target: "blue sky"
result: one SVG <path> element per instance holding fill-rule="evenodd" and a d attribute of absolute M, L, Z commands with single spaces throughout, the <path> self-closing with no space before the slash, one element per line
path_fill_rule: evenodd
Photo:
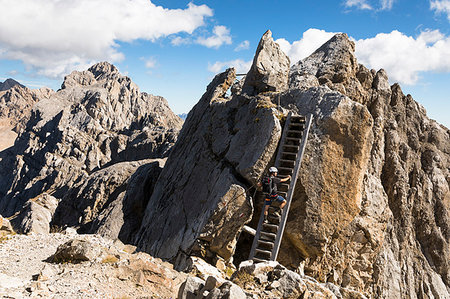
<path fill-rule="evenodd" d="M 370 68 L 385 68 L 392 83 L 399 82 L 404 92 L 409 93 L 426 108 L 429 116 L 450 128 L 450 4 L 450 0 L 425 0 L 421 1 L 393 0 L 280 1 L 257 0 L 200 1 L 120 0 L 0 0 L 0 6 L 5 13 L 0 21 L 0 80 L 11 77 L 32 88 L 47 86 L 58 90 L 65 75 L 76 69 L 81 71 L 97 61 L 110 61 L 137 83 L 142 91 L 165 97 L 176 113 L 188 112 L 201 96 L 214 74 L 230 66 L 235 66 L 239 72 L 247 72 L 260 37 L 268 28 L 294 63 L 308 55 L 336 32 L 346 32 L 355 42 L 358 61 Z"/>

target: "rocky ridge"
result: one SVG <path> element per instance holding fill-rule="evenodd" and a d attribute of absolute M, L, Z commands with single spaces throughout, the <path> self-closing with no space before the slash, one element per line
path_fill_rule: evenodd
<path fill-rule="evenodd" d="M 1 152 L 0 173 L 3 178 L 0 182 L 0 211 L 5 217 L 20 213 L 13 222 L 19 231 L 30 231 L 32 214 L 40 214 L 42 207 L 47 211 L 45 230 L 50 224 L 46 221 L 51 219 L 53 225 L 63 226 L 67 225 L 82 226 L 94 220 L 98 214 L 112 202 L 123 199 L 128 180 L 135 170 L 146 163 L 154 163 L 147 159 L 167 157 L 183 122 L 169 109 L 166 99 L 140 92 L 137 86 L 127 77 L 121 75 L 113 65 L 105 62 L 95 65 L 83 72 L 74 72 L 66 76 L 61 89 L 36 103 L 31 112 L 31 116 L 24 131 L 20 134 L 13 147 Z M 85 193 L 79 191 L 95 187 L 82 184 L 90 181 L 108 192 Z M 41 203 L 51 201 L 51 208 Z M 53 211 L 57 214 L 58 219 L 53 219 Z M 72 220 L 76 214 L 78 220 Z"/>
<path fill-rule="evenodd" d="M 284 63 L 285 55 L 279 51 L 267 32 L 258 46 L 253 65 L 246 79 L 236 83 L 233 68 L 215 77 L 198 103 L 191 111 L 150 198 L 141 228 L 135 240 L 140 249 L 173 262 L 182 269 L 188 256 L 198 255 L 213 263 L 220 257 L 229 263 L 249 247 L 251 240 L 242 229 L 245 223 L 255 226 L 263 202 L 255 190 L 256 184 L 272 162 L 281 132 L 283 117 L 289 111 L 305 115 L 311 113 L 314 118 L 278 261 L 292 269 L 304 268 L 305 273 L 324 283 L 328 282 L 379 298 L 421 297 L 444 298 L 449 296 L 449 234 L 450 131 L 429 118 L 424 109 L 408 95 L 403 94 L 398 83 L 390 86 L 385 70 L 369 70 L 356 62 L 354 45 L 345 34 L 338 34 L 311 55 L 290 68 Z M 258 57 L 271 57 L 274 67 L 261 76 Z M 250 78 L 261 78 L 260 85 L 276 82 L 273 87 L 247 88 Z M 231 95 L 225 96 L 230 87 Z M 279 74 L 290 73 L 285 77 Z"/>

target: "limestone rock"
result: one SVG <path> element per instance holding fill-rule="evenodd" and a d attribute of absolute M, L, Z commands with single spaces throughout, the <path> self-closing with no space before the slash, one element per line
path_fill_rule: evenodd
<path fill-rule="evenodd" d="M 151 193 L 155 182 L 164 165 L 165 159 L 148 159 L 139 161 L 125 162 L 120 162 L 95 172 L 82 184 L 76 188 L 71 189 L 63 198 L 56 211 L 52 224 L 59 227 L 69 226 L 80 227 L 79 232 L 98 233 L 113 240 L 119 238 L 124 242 L 128 242 L 140 225 L 148 199 L 146 195 Z"/>
<path fill-rule="evenodd" d="M 361 103 L 365 103 L 369 100 L 359 80 L 364 80 L 366 85 L 371 85 L 374 76 L 363 66 L 358 64 L 354 52 L 355 46 L 345 33 L 341 33 L 334 36 L 311 55 L 293 65 L 290 71 L 289 80 L 289 88 L 308 87 L 314 87 L 318 84 L 327 86 L 352 98 L 358 97 Z"/>
<path fill-rule="evenodd" d="M 18 84 L 12 83 L 6 84 L 4 89 L 0 88 L 0 152 L 14 145 L 14 143 L 19 133 L 23 131 L 31 115 L 32 106 L 40 100 L 50 97 L 54 92 L 53 90 L 46 88 L 32 90 L 16 82 Z M 10 81 L 6 80 L 5 83 Z"/>
<path fill-rule="evenodd" d="M 366 298 L 364 295 L 355 291 L 348 290 L 330 283 L 324 284 L 317 281 L 310 277 L 301 275 L 287 269 L 283 266 L 276 262 L 266 262 L 254 264 L 252 261 L 245 261 L 239 265 L 239 270 L 233 274 L 232 281 L 242 287 L 247 294 L 252 294 L 254 298 L 284 298 L 289 297 L 312 298 Z M 268 279 L 263 281 L 257 277 L 263 275 Z M 352 296 L 343 296 L 344 293 Z"/>
<path fill-rule="evenodd" d="M 197 293 L 202 289 L 205 283 L 205 281 L 197 277 L 188 277 L 186 280 L 180 287 L 177 299 L 194 299 L 197 297 Z"/>
<path fill-rule="evenodd" d="M 45 193 L 37 197 L 27 201 L 20 211 L 16 218 L 12 219 L 12 223 L 16 231 L 22 233 L 26 234 L 31 233 L 38 233 L 42 234 L 50 232 L 50 224 L 54 213 L 58 204 L 58 200 L 52 196 Z"/>
<path fill-rule="evenodd" d="M 226 276 L 224 272 L 218 269 L 201 259 L 196 257 L 192 257 L 191 260 L 192 260 L 192 264 L 190 272 L 191 273 L 200 278 L 206 281 L 208 280 L 208 277 L 214 277 L 214 279 L 220 284 L 226 281 Z"/>
<path fill-rule="evenodd" d="M 286 90 L 288 87 L 288 82 L 290 63 L 288 56 L 283 52 L 278 44 L 273 41 L 271 30 L 268 30 L 261 39 L 255 54 L 252 66 L 245 78 L 245 81 L 242 88 L 243 92 L 252 95 L 264 92 L 278 92 Z"/>
<path fill-rule="evenodd" d="M 301 171 L 301 177 L 293 201 L 279 260 L 284 264 L 296 267 L 299 261 L 306 259 L 305 272 L 322 281 L 328 281 L 382 298 L 410 296 L 448 296 L 449 266 L 446 258 L 449 254 L 449 192 L 450 139 L 448 129 L 427 118 L 425 110 L 409 95 L 405 96 L 397 84 L 390 86 L 385 70 L 370 71 L 356 62 L 352 42 L 343 34 L 338 34 L 309 57 L 298 63 L 291 70 L 291 89 L 279 99 L 284 107 L 296 107 L 300 113 L 313 112 L 315 119 Z M 301 74 L 315 75 L 322 86 L 305 89 L 294 89 L 301 79 Z M 335 106 L 337 97 L 344 97 L 328 117 L 324 111 Z M 314 93 L 322 100 L 316 101 Z M 318 190 L 321 195 L 313 195 Z"/>
<path fill-rule="evenodd" d="M 189 255 L 198 255 L 213 263 L 216 255 L 236 260 L 236 256 L 248 254 L 251 239 L 239 235 L 243 224 L 253 216 L 245 212 L 242 221 L 232 226 L 227 219 L 236 219 L 236 211 L 242 210 L 244 199 L 229 194 L 255 185 L 273 160 L 282 125 L 282 113 L 313 114 L 313 122 L 278 259 L 282 264 L 314 278 L 302 280 L 297 290 L 304 297 L 312 296 L 320 289 L 326 289 L 321 296 L 351 298 L 449 297 L 450 218 L 450 135 L 448 129 L 427 117 L 425 109 L 403 92 L 398 84 L 390 85 L 385 70 L 369 70 L 357 62 L 354 53 L 354 45 L 345 34 L 338 34 L 311 55 L 293 66 L 290 72 L 289 89 L 275 94 L 244 92 L 236 85 L 230 96 L 226 97 L 226 91 L 234 80 L 233 71 L 229 70 L 217 76 L 208 87 L 205 94 L 190 114 L 168 161 L 157 182 L 136 241 L 140 249 L 177 263 L 184 263 Z M 256 196 L 251 196 L 254 215 L 249 225 L 255 228 L 263 202 Z M 277 291 L 281 285 L 292 286 L 296 280 L 288 275 L 285 281 L 266 281 Z M 266 283 L 265 275 L 260 273 L 256 281 Z M 280 104 L 280 111 L 276 111 L 274 103 Z M 259 82 L 263 87 L 266 82 L 261 78 Z M 225 251 L 218 250 L 217 242 Z M 244 197 L 250 203 L 250 195 Z"/>
<path fill-rule="evenodd" d="M 88 230 L 89 233 L 96 233 L 112 239 L 119 239 L 126 243 L 132 242 L 134 236 L 140 227 L 149 198 L 153 191 L 156 182 L 165 164 L 166 159 L 151 159 L 138 162 L 143 163 L 133 173 L 126 182 L 126 188 L 122 195 L 124 196 L 118 196 L 116 200 L 110 203 L 93 221 Z"/>
<path fill-rule="evenodd" d="M 142 225 L 136 240 L 139 248 L 159 257 L 174 261 L 185 254 L 195 253 L 208 260 L 218 255 L 228 259 L 233 255 L 237 238 L 244 224 L 250 220 L 253 212 L 251 194 L 246 190 L 251 186 L 256 184 L 267 166 L 276 149 L 281 130 L 276 110 L 262 98 L 249 98 L 243 95 L 233 95 L 229 98 L 224 97 L 227 90 L 233 82 L 235 77 L 234 69 L 230 69 L 213 79 L 199 103 L 192 109 L 179 136 L 178 142 L 174 147 L 159 178 L 148 204 Z"/>
<path fill-rule="evenodd" d="M 2 237 L 6 235 L 14 233 L 14 231 L 10 222 L 8 219 L 4 218 L 0 215 L 0 237 Z"/>
<path fill-rule="evenodd" d="M 73 239 L 59 246 L 57 250 L 48 260 L 55 263 L 62 263 L 66 262 L 71 263 L 76 263 L 86 261 L 93 261 L 100 256 L 101 252 L 100 248 L 93 244 L 88 241 L 83 240 Z"/>
<path fill-rule="evenodd" d="M 210 298 L 285 298 L 290 297 L 313 298 L 367 298 L 358 292 L 342 288 L 332 284 L 322 284 L 309 277 L 303 277 L 296 273 L 287 269 L 276 262 L 270 262 L 268 263 L 261 263 L 261 267 L 256 268 L 247 266 L 240 267 L 240 270 L 234 273 L 231 281 L 226 281 L 218 284 L 216 279 L 211 276 L 205 281 L 197 278 L 189 277 L 180 289 L 178 298 Z M 261 283 L 256 277 L 263 274 L 268 279 Z M 258 274 L 250 269 L 257 270 Z"/>
<path fill-rule="evenodd" d="M 55 92 L 48 88 L 44 88 L 32 90 L 20 84 L 16 84 L 6 89 L 0 89 L 0 125 L 4 126 L 8 126 L 18 133 L 25 129 L 26 124 L 30 118 L 33 105 L 42 99 L 50 98 Z"/>
<path fill-rule="evenodd" d="M 103 169 L 119 162 L 167 157 L 183 122 L 170 109 L 165 99 L 140 92 L 137 86 L 127 77 L 120 74 L 116 68 L 108 63 L 100 63 L 83 72 L 75 72 L 67 76 L 61 90 L 39 101 L 33 108 L 25 130 L 19 136 L 14 146 L 6 152 L 0 152 L 0 213 L 6 216 L 12 215 L 21 209 L 25 202 L 47 192 L 60 201 L 69 193 L 73 194 L 87 181 L 101 181 L 100 175 L 108 175 Z M 99 199 L 99 193 L 96 200 L 104 204 L 108 199 Z M 98 208 L 93 213 L 97 216 Z M 86 213 L 82 210 L 76 213 Z"/>

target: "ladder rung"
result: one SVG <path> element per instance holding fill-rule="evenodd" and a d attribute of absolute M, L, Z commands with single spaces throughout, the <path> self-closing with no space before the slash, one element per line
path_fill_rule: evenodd
<path fill-rule="evenodd" d="M 276 238 L 276 234 L 272 233 L 265 232 L 261 231 L 260 235 L 263 236 L 269 237 L 274 239 Z"/>
<path fill-rule="evenodd" d="M 295 160 L 280 159 L 279 161 L 281 162 L 294 163 L 295 163 Z"/>
<path fill-rule="evenodd" d="M 293 130 L 289 129 L 288 132 L 289 133 L 301 133 L 304 131 L 302 130 Z"/>
<path fill-rule="evenodd" d="M 254 257 L 253 260 L 254 261 L 259 263 L 262 262 L 266 262 L 269 260 L 263 259 L 262 259 Z"/>
<path fill-rule="evenodd" d="M 296 138 L 298 137 L 287 137 L 284 139 L 289 140 L 299 141 L 300 143 L 301 138 L 300 137 Z"/>
<path fill-rule="evenodd" d="M 291 116 L 291 122 L 297 122 L 306 121 L 306 118 L 303 116 Z"/>
<path fill-rule="evenodd" d="M 295 152 L 282 152 L 283 155 L 292 155 L 296 157 L 297 155 L 297 153 Z"/>
<path fill-rule="evenodd" d="M 259 240 L 258 239 L 258 243 L 264 245 L 270 246 L 273 247 L 274 245 L 274 243 L 272 242 L 270 242 Z"/>
<path fill-rule="evenodd" d="M 291 185 L 287 183 L 280 183 L 279 185 L 282 187 L 288 187 Z"/>
<path fill-rule="evenodd" d="M 300 146 L 298 145 L 288 145 L 284 144 L 283 147 L 297 148 Z"/>
<path fill-rule="evenodd" d="M 271 228 L 277 228 L 278 230 L 278 225 L 267 223 L 263 223 L 263 227 L 264 226 Z"/>
<path fill-rule="evenodd" d="M 283 170 L 288 170 L 292 172 L 293 170 L 293 168 L 287 167 L 278 167 L 278 169 Z"/>
<path fill-rule="evenodd" d="M 264 254 L 271 255 L 272 253 L 271 251 L 260 249 L 257 248 L 255 251 L 255 252 Z"/>

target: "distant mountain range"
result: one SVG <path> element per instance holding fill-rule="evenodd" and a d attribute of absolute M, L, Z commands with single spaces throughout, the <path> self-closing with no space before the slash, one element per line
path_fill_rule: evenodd
<path fill-rule="evenodd" d="M 5 82 L 0 82 L 0 91 L 4 91 L 9 89 L 17 85 L 18 85 L 23 88 L 26 87 L 13 79 L 9 78 L 4 81 Z"/>

